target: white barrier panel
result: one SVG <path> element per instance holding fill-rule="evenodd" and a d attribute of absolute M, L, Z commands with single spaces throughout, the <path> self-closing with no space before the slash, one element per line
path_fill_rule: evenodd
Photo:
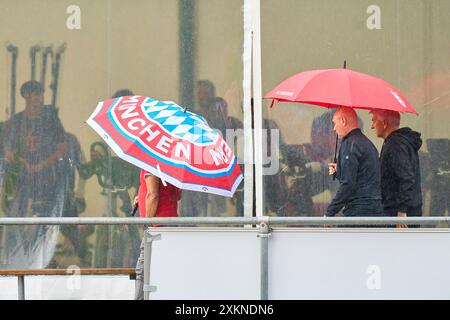
<path fill-rule="evenodd" d="M 17 300 L 18 298 L 18 282 L 17 277 L 0 277 L 0 300 Z"/>
<path fill-rule="evenodd" d="M 351 229 L 307 230 L 302 231 L 290 229 L 273 232 L 269 242 L 269 299 L 450 299 L 450 231 L 446 229 L 410 229 L 406 230 L 380 229 Z"/>
<path fill-rule="evenodd" d="M 25 276 L 25 298 L 28 300 L 129 300 L 134 299 L 134 281 L 131 281 L 127 275 L 107 276 L 109 275 L 82 275 L 78 277 L 74 276 L 50 276 Z M 0 279 L 0 300 L 18 300 L 18 282 L 17 277 L 6 277 L 2 276 Z"/>
<path fill-rule="evenodd" d="M 410 229 L 406 230 L 388 229 L 290 229 L 274 229 L 269 239 L 269 299 L 450 299 L 450 232 L 446 229 Z M 230 231 L 181 231 L 153 229 L 162 235 L 162 240 L 153 243 L 151 275 L 151 285 L 158 286 L 157 292 L 151 294 L 151 299 L 259 299 L 259 239 L 256 231 L 240 230 Z"/>
<path fill-rule="evenodd" d="M 204 228 L 187 229 L 177 228 L 152 228 L 152 234 L 161 234 L 162 240 L 153 242 L 150 275 L 150 285 L 157 286 L 157 291 L 150 294 L 150 299 L 259 299 L 259 240 L 256 230 L 221 228 L 208 229 Z"/>
<path fill-rule="evenodd" d="M 446 229 L 275 229 L 269 239 L 269 299 L 450 299 L 450 230 Z M 205 228 L 154 228 L 151 232 L 161 234 L 162 239 L 152 243 L 151 284 L 158 290 L 150 295 L 150 299 L 260 299 L 260 240 L 255 229 Z M 25 276 L 26 299 L 134 299 L 134 281 L 130 281 L 128 276 L 81 276 L 79 285 L 72 276 Z M 0 277 L 0 299 L 17 299 L 17 277 Z"/>

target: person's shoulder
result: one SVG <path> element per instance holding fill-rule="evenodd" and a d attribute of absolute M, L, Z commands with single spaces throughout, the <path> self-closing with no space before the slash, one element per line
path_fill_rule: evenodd
<path fill-rule="evenodd" d="M 6 120 L 4 124 L 6 128 L 8 128 L 12 126 L 14 127 L 15 126 L 22 122 L 24 118 L 24 111 L 20 111 L 22 112 L 16 113 Z"/>
<path fill-rule="evenodd" d="M 359 128 L 355 130 L 353 135 L 352 136 L 353 140 L 360 141 L 358 142 L 366 143 L 370 142 L 371 144 L 371 140 L 366 136 L 366 134 Z"/>
<path fill-rule="evenodd" d="M 78 139 L 74 134 L 67 132 L 65 132 L 65 140 L 70 144 L 68 145 L 78 146 L 79 148 L 80 144 L 80 143 Z"/>
<path fill-rule="evenodd" d="M 146 170 L 142 169 L 141 170 L 141 174 L 145 177 L 150 177 L 154 176 L 153 174 Z"/>
<path fill-rule="evenodd" d="M 406 146 L 406 141 L 402 136 L 394 134 L 391 134 L 390 136 L 386 138 L 385 143 L 384 143 L 386 147 L 391 149 L 394 148 L 398 148 L 404 145 Z"/>
<path fill-rule="evenodd" d="M 371 140 L 360 130 L 359 130 L 353 135 L 352 139 L 353 149 L 354 149 L 358 150 L 361 154 L 374 152 L 378 152 L 375 146 Z"/>
<path fill-rule="evenodd" d="M 394 135 L 393 135 L 387 138 L 383 145 L 383 153 L 391 156 L 398 157 L 403 157 L 403 155 L 409 152 L 408 150 L 410 147 L 408 143 L 402 137 Z"/>
<path fill-rule="evenodd" d="M 369 140 L 370 141 L 360 129 L 358 128 L 359 129 L 355 129 L 350 132 L 344 141 L 351 141 L 354 143 L 364 143 Z"/>
<path fill-rule="evenodd" d="M 7 121 L 16 121 L 21 119 L 24 118 L 25 114 L 25 111 L 21 111 L 12 115 L 11 116 Z"/>
<path fill-rule="evenodd" d="M 57 110 L 51 105 L 44 105 L 42 108 L 42 110 L 41 117 L 49 121 L 55 121 L 59 119 Z"/>
<path fill-rule="evenodd" d="M 50 105 L 45 105 L 43 106 L 42 107 L 43 113 L 50 114 L 58 115 L 57 114 L 57 110 L 54 106 Z"/>
<path fill-rule="evenodd" d="M 228 117 L 228 118 L 233 128 L 242 128 L 243 126 L 243 122 L 239 119 L 235 117 L 231 116 Z"/>

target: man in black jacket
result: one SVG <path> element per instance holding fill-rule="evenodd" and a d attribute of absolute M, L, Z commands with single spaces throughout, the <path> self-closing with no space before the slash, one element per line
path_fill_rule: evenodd
<path fill-rule="evenodd" d="M 375 131 L 377 136 L 384 139 L 383 145 L 380 156 L 381 172 L 381 184 L 383 208 L 385 215 L 402 217 L 411 216 L 422 216 L 422 201 L 420 167 L 418 151 L 422 145 L 421 134 L 408 128 L 399 128 L 400 124 L 400 115 L 398 112 L 385 110 L 375 110 L 371 112 L 372 116 L 372 127 Z M 403 224 L 396 227 L 407 227 Z"/>
<path fill-rule="evenodd" d="M 342 208 L 344 216 L 380 216 L 382 213 L 380 187 L 380 169 L 377 149 L 373 144 L 361 131 L 358 127 L 357 114 L 352 108 L 342 107 L 336 111 L 333 117 L 334 130 L 342 140 L 339 152 L 339 157 L 337 163 L 329 163 L 329 175 L 335 174 L 340 183 L 338 191 L 326 211 L 325 216 L 335 216 Z"/>

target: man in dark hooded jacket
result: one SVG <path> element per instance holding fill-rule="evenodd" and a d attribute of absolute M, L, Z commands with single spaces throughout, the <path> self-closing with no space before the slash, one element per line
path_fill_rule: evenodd
<path fill-rule="evenodd" d="M 420 167 L 418 151 L 422 145 L 421 134 L 406 127 L 400 129 L 400 115 L 398 112 L 385 110 L 375 110 L 371 112 L 372 116 L 372 127 L 375 131 L 377 136 L 384 139 L 383 146 L 380 155 L 382 200 L 384 213 L 388 216 L 397 216 L 401 217 L 422 215 L 422 201 Z M 403 224 L 396 227 L 407 227 Z"/>

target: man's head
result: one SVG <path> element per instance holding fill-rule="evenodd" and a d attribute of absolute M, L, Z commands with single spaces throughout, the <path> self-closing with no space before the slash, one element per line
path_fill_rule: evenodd
<path fill-rule="evenodd" d="M 33 80 L 31 80 L 26 82 L 22 85 L 20 90 L 21 96 L 25 99 L 26 103 L 26 107 L 40 107 L 43 105 L 44 101 L 44 89 L 40 82 Z"/>
<path fill-rule="evenodd" d="M 224 99 L 220 97 L 216 97 L 213 101 L 213 102 L 219 113 L 226 117 L 228 116 L 228 105 L 225 99 Z"/>
<path fill-rule="evenodd" d="M 369 113 L 372 115 L 372 123 L 371 128 L 374 129 L 377 136 L 384 139 L 393 131 L 397 130 L 400 125 L 400 116 L 399 112 L 387 110 L 373 110 Z"/>
<path fill-rule="evenodd" d="M 353 108 L 345 107 L 341 107 L 334 113 L 332 121 L 334 125 L 334 130 L 340 138 L 345 137 L 349 132 L 358 127 L 358 121 L 356 112 Z"/>
<path fill-rule="evenodd" d="M 113 94 L 112 98 L 116 98 L 124 96 L 132 96 L 134 95 L 132 91 L 128 89 L 121 89 L 117 91 Z"/>
<path fill-rule="evenodd" d="M 207 80 L 199 80 L 197 83 L 197 88 L 198 100 L 200 107 L 205 108 L 209 107 L 212 101 L 215 97 L 215 87 L 213 83 L 211 81 Z"/>

